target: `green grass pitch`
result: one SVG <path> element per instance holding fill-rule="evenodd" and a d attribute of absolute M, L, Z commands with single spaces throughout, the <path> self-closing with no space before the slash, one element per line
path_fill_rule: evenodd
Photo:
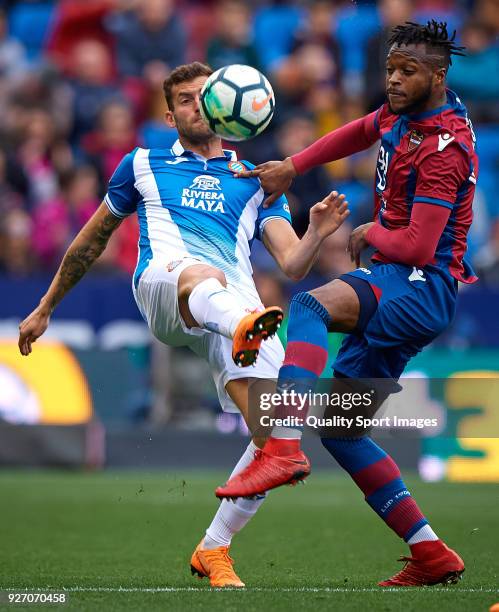
<path fill-rule="evenodd" d="M 218 505 L 213 488 L 225 479 L 223 474 L 211 472 L 173 473 L 108 472 L 93 474 L 47 472 L 3 471 L 0 475 L 1 507 L 0 562 L 0 588 L 60 591 L 68 588 L 69 603 L 63 609 L 86 610 L 303 610 L 363 610 L 486 611 L 499 600 L 498 575 L 499 494 L 497 484 L 424 484 L 416 479 L 408 479 L 413 493 L 437 532 L 464 557 L 467 567 L 463 580 L 455 587 L 393 590 L 376 588 L 377 581 L 390 575 L 400 566 L 395 559 L 408 550 L 367 507 L 351 479 L 338 473 L 316 472 L 305 485 L 273 491 L 255 518 L 234 541 L 231 553 L 236 561 L 236 569 L 248 588 L 244 590 L 219 591 L 189 574 L 189 559 Z M 1 609 L 13 609 L 5 603 Z"/>

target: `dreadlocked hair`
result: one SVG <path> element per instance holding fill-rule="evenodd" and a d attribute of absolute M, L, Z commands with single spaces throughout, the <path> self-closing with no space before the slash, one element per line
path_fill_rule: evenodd
<path fill-rule="evenodd" d="M 465 56 L 465 47 L 459 46 L 455 43 L 456 31 L 450 37 L 447 30 L 447 23 L 431 20 L 425 25 L 419 24 L 412 22 L 405 22 L 405 24 L 396 26 L 392 29 L 391 35 L 388 41 L 389 45 L 397 44 L 402 45 L 423 43 L 436 49 L 441 51 L 445 57 L 447 64 L 452 64 L 451 55 Z"/>

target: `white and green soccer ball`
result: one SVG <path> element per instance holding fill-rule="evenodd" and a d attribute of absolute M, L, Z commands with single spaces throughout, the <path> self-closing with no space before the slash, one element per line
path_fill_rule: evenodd
<path fill-rule="evenodd" d="M 234 64 L 222 68 L 213 73 L 207 80 L 201 92 L 200 112 L 212 131 L 225 140 L 234 141 L 241 141 L 250 139 L 261 133 L 269 124 L 273 116 L 275 105 L 274 93 L 270 84 L 265 76 L 253 67 L 245 65 Z"/>

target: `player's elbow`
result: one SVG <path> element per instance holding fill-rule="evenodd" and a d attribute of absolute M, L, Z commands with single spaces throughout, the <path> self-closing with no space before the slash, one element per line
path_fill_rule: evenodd
<path fill-rule="evenodd" d="M 277 260 L 279 266 L 281 270 L 287 278 L 294 282 L 298 282 L 304 279 L 307 273 L 307 270 L 303 269 L 303 266 L 300 266 L 297 262 L 293 261 L 293 257 L 288 250 L 284 255 Z"/>
<path fill-rule="evenodd" d="M 294 282 L 298 282 L 304 279 L 306 275 L 306 271 L 297 269 L 291 266 L 285 266 L 281 268 L 287 278 Z"/>

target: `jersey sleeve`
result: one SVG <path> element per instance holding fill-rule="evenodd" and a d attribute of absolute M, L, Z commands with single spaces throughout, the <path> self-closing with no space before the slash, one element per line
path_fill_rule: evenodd
<path fill-rule="evenodd" d="M 427 203 L 446 207 L 452 209 L 457 200 L 460 189 L 468 182 L 471 171 L 468 157 L 466 153 L 458 143 L 450 141 L 447 146 L 444 141 L 443 150 L 441 137 L 439 136 L 438 144 L 433 141 L 434 147 L 423 158 L 418 166 L 417 183 L 413 203 Z"/>
<path fill-rule="evenodd" d="M 380 253 L 394 262 L 415 266 L 425 266 L 433 259 L 440 239 L 450 216 L 450 210 L 441 206 L 425 203 L 425 205 L 416 206 L 412 208 L 411 218 L 408 226 L 394 230 L 389 230 L 378 223 L 374 223 L 367 232 L 365 237 L 366 241 L 377 249 Z"/>
<path fill-rule="evenodd" d="M 273 219 L 283 219 L 287 221 L 291 224 L 292 222 L 289 205 L 285 196 L 283 195 L 278 198 L 270 207 L 266 208 L 263 207 L 263 200 L 258 209 L 258 214 L 255 231 L 255 237 L 262 241 L 264 228 L 267 222 Z"/>
<path fill-rule="evenodd" d="M 134 150 L 123 157 L 109 181 L 108 190 L 104 198 L 106 204 L 112 213 L 118 217 L 123 218 L 135 212 L 141 196 L 135 187 L 135 177 L 133 165 L 134 157 L 137 149 Z"/>
<path fill-rule="evenodd" d="M 288 201 L 284 195 L 280 196 L 270 207 L 266 208 L 263 207 L 263 202 L 266 196 L 265 194 L 258 206 L 258 213 L 255 225 L 255 230 L 254 237 L 262 241 L 264 227 L 267 222 L 273 219 L 283 219 L 287 221 L 291 224 L 292 220 Z M 245 160 L 242 162 L 244 166 L 251 170 L 255 168 L 255 165 Z"/>

